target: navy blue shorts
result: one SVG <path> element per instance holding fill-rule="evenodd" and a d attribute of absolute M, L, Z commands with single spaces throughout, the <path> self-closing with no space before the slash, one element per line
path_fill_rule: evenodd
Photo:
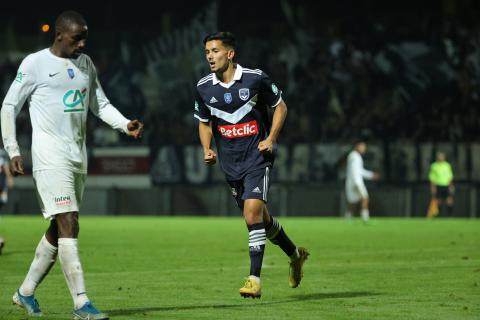
<path fill-rule="evenodd" d="M 243 210 L 244 205 L 244 201 L 248 199 L 258 199 L 263 200 L 266 204 L 267 200 L 267 196 L 269 188 L 269 177 L 270 167 L 266 167 L 266 168 L 254 171 L 247 174 L 243 179 L 239 180 L 226 180 L 230 186 L 234 197 L 236 201 L 239 208 Z"/>
<path fill-rule="evenodd" d="M 448 186 L 436 186 L 437 189 L 436 196 L 437 199 L 447 199 L 450 195 L 450 191 Z"/>

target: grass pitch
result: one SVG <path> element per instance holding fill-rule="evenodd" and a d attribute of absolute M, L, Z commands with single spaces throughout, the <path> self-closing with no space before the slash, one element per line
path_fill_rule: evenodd
<path fill-rule="evenodd" d="M 281 223 L 295 243 L 307 247 L 311 255 L 305 266 L 305 278 L 298 289 L 288 288 L 288 260 L 279 248 L 269 243 L 266 250 L 262 275 L 262 299 L 255 300 L 240 298 L 238 291 L 249 271 L 248 236 L 244 223 L 240 218 L 94 217 L 82 216 L 81 221 L 80 243 L 81 259 L 85 273 L 88 294 L 98 308 L 109 313 L 112 319 L 383 319 L 480 319 L 480 220 L 439 219 L 431 221 L 420 219 L 376 219 L 372 225 L 364 225 L 359 221 L 347 222 L 340 219 L 308 218 L 280 218 Z M 0 260 L 0 319 L 27 319 L 23 311 L 11 305 L 11 296 L 22 281 L 31 262 L 36 245 L 48 224 L 40 216 L 20 217 L 6 216 L 0 223 L 0 233 L 6 240 L 6 246 Z M 71 319 L 72 303 L 58 262 L 38 289 L 36 295 L 46 319 Z"/>

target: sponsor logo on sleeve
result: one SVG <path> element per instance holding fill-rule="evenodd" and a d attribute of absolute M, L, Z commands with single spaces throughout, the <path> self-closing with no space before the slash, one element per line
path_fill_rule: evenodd
<path fill-rule="evenodd" d="M 16 82 L 21 83 L 23 82 L 23 78 L 27 75 L 26 74 L 21 72 L 22 71 L 19 71 L 16 76 L 15 79 Z"/>
<path fill-rule="evenodd" d="M 259 133 L 257 123 L 255 120 L 250 122 L 239 124 L 218 126 L 218 130 L 221 134 L 223 137 L 231 139 L 235 138 L 239 138 L 254 135 Z"/>
<path fill-rule="evenodd" d="M 194 107 L 195 111 L 199 112 L 199 105 L 197 101 L 195 101 Z"/>
<path fill-rule="evenodd" d="M 276 95 L 277 95 L 279 91 L 278 87 L 274 84 L 272 83 L 271 89 L 272 87 L 272 92 Z"/>

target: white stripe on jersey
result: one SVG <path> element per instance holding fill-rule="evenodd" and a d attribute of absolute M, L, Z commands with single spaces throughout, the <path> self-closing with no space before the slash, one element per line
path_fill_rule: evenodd
<path fill-rule="evenodd" d="M 269 174 L 269 167 L 266 167 L 265 170 L 265 174 L 263 184 L 264 188 L 263 189 L 263 199 L 266 203 L 267 201 L 268 188 Z"/>
<path fill-rule="evenodd" d="M 209 108 L 212 115 L 222 119 L 230 123 L 234 124 L 238 123 L 241 119 L 251 111 L 255 105 L 256 105 L 257 101 L 258 94 L 253 97 L 245 104 L 239 108 L 233 113 L 229 113 L 207 105 L 205 105 Z"/>
<path fill-rule="evenodd" d="M 202 122 L 209 122 L 209 119 L 204 119 L 195 114 L 194 113 L 194 117 L 201 121 Z"/>
<path fill-rule="evenodd" d="M 262 71 L 259 69 L 253 69 L 243 68 L 243 72 L 250 73 L 254 73 L 260 75 L 262 74 Z"/>
<path fill-rule="evenodd" d="M 197 82 L 197 86 L 199 86 L 211 80 L 212 80 L 213 75 L 211 74 L 201 79 Z"/>

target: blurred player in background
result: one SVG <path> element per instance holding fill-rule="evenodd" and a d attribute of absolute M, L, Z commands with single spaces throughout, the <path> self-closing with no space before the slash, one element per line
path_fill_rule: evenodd
<path fill-rule="evenodd" d="M 50 219 L 50 225 L 37 246 L 33 261 L 24 281 L 13 297 L 13 302 L 26 309 L 29 315 L 38 316 L 42 314 L 34 294 L 37 287 L 52 267 L 58 255 L 63 272 L 74 303 L 73 319 L 108 319 L 107 315 L 97 310 L 87 297 L 83 272 L 79 257 L 78 243 L 79 223 L 79 211 L 82 199 L 87 170 L 86 135 L 86 118 L 89 110 L 113 128 L 120 130 L 135 138 L 139 138 L 143 130 L 143 124 L 137 120 L 129 121 L 107 99 L 98 81 L 95 66 L 89 57 L 83 53 L 88 33 L 87 23 L 79 13 L 72 11 L 67 11 L 60 14 L 55 23 L 55 39 L 52 47 L 31 54 L 24 59 L 12 84 L 4 100 L 1 112 L 1 126 L 4 145 L 9 155 L 13 174 L 24 174 L 23 162 L 16 137 L 15 117 L 28 99 L 30 116 L 32 124 L 32 147 L 33 177 L 41 209 L 45 219 Z"/>
<path fill-rule="evenodd" d="M 4 149 L 0 149 L 0 210 L 8 201 L 8 190 L 14 187 L 14 180 L 9 167 L 9 161 L 8 156 Z M 5 241 L 0 235 L 0 256 L 2 253 L 3 248 L 5 245 Z"/>
<path fill-rule="evenodd" d="M 453 173 L 451 165 L 447 162 L 445 153 L 441 152 L 437 152 L 436 157 L 436 161 L 432 163 L 430 167 L 429 176 L 431 195 L 431 201 L 427 215 L 430 219 L 439 214 L 439 210 L 442 210 L 444 204 L 446 204 L 448 217 L 452 215 L 454 202 L 454 192 L 455 190 L 453 180 Z"/>
<path fill-rule="evenodd" d="M 354 148 L 348 155 L 347 160 L 345 189 L 347 202 L 347 210 L 344 216 L 348 219 L 351 219 L 359 204 L 360 204 L 360 215 L 364 222 L 368 222 L 370 217 L 369 210 L 369 196 L 363 179 L 376 180 L 379 178 L 379 174 L 372 171 L 369 171 L 364 168 L 362 155 L 366 154 L 367 148 L 367 144 L 363 141 L 358 141 L 354 144 Z"/>
<path fill-rule="evenodd" d="M 215 164 L 217 156 L 211 145 L 212 136 L 214 138 L 221 165 L 236 201 L 244 216 L 249 233 L 250 275 L 239 293 L 244 297 L 260 298 L 261 294 L 260 276 L 265 246 L 267 238 L 282 249 L 290 258 L 290 266 L 289 285 L 294 288 L 298 286 L 303 275 L 303 265 L 309 254 L 305 248 L 295 246 L 286 234 L 279 222 L 269 212 L 266 205 L 269 186 L 269 176 L 274 160 L 274 147 L 287 114 L 287 107 L 281 96 L 281 92 L 264 72 L 258 69 L 247 69 L 233 62 L 235 55 L 235 38 L 230 32 L 218 32 L 207 36 L 204 40 L 206 58 L 212 73 L 200 80 L 197 85 L 194 116 L 199 120 L 199 136 L 204 152 L 204 161 L 209 165 Z M 274 108 L 272 124 L 268 116 L 268 108 Z"/>

